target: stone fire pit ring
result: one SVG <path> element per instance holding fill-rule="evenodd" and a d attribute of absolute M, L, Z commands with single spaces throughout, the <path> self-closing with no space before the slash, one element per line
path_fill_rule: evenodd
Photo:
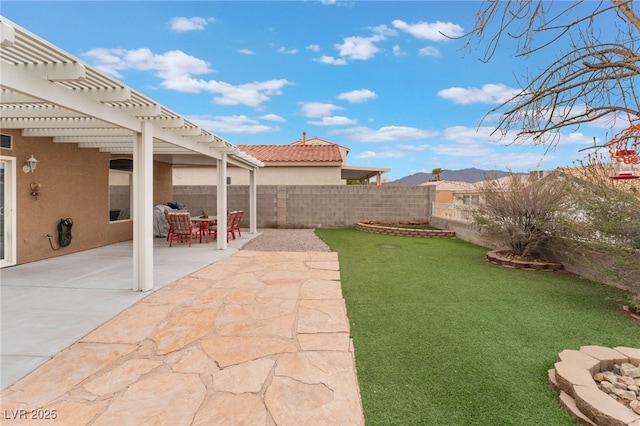
<path fill-rule="evenodd" d="M 612 369 L 614 364 L 629 363 L 636 366 L 640 365 L 640 348 L 620 347 L 610 348 L 599 346 L 584 346 L 577 350 L 563 350 L 558 356 L 558 360 L 548 372 L 550 385 L 560 394 L 560 404 L 569 412 L 572 417 L 582 424 L 586 425 L 609 426 L 640 426 L 640 416 L 628 407 L 612 398 L 599 388 L 593 377 L 594 374 Z"/>

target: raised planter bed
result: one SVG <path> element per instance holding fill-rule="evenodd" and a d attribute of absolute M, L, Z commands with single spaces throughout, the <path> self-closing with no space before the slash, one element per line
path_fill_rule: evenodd
<path fill-rule="evenodd" d="M 356 229 L 365 232 L 388 235 L 424 238 L 455 238 L 455 232 L 448 230 L 435 230 L 427 229 L 411 228 L 389 225 L 379 225 L 360 222 L 356 224 Z"/>
<path fill-rule="evenodd" d="M 558 271 L 563 269 L 563 265 L 559 263 L 531 260 L 522 260 L 509 257 L 507 252 L 498 250 L 487 252 L 485 259 L 491 263 L 505 267 L 517 269 L 535 270 L 544 271 Z"/>

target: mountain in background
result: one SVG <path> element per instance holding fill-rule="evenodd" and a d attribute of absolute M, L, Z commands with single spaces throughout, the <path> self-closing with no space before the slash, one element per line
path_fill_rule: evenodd
<path fill-rule="evenodd" d="M 478 182 L 483 180 L 487 177 L 492 177 L 499 178 L 509 175 L 510 172 L 494 170 L 485 170 L 474 168 L 466 168 L 468 169 L 456 170 L 443 170 L 440 176 L 440 180 L 445 180 L 472 183 Z M 414 186 L 431 181 L 435 179 L 431 173 L 421 173 L 423 172 L 407 176 L 402 178 L 388 183 L 388 185 L 397 185 Z"/>

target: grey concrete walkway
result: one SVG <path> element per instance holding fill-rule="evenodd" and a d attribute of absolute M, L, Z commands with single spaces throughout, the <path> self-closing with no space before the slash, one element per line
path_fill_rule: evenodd
<path fill-rule="evenodd" d="M 0 297 L 1 301 L 0 322 L 1 338 L 0 355 L 0 382 L 3 389 L 19 379 L 109 319 L 149 294 L 132 291 L 133 278 L 132 241 L 129 241 L 0 270 Z M 217 250 L 215 242 L 207 244 L 194 243 L 190 248 L 187 244 L 175 244 L 170 248 L 164 238 L 154 238 L 154 292 L 165 285 L 215 262 L 235 254 L 246 243 L 259 235 L 243 232 L 242 237 L 229 242 L 227 250 Z"/>

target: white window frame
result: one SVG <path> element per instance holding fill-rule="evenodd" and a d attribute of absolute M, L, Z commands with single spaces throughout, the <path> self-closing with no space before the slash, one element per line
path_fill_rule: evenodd
<path fill-rule="evenodd" d="M 113 169 L 111 167 L 111 161 L 116 160 L 122 160 L 124 159 L 111 159 L 109 163 L 109 183 L 108 198 L 109 196 L 108 205 L 109 223 L 113 223 L 124 222 L 133 220 L 133 172 L 125 170 Z M 111 199 L 111 181 L 112 173 L 116 175 L 120 174 L 128 176 L 129 192 L 129 204 L 128 208 L 129 212 L 128 217 L 121 219 L 118 218 L 114 220 L 111 219 L 112 202 Z M 125 160 L 133 161 L 131 159 L 127 158 Z"/>

